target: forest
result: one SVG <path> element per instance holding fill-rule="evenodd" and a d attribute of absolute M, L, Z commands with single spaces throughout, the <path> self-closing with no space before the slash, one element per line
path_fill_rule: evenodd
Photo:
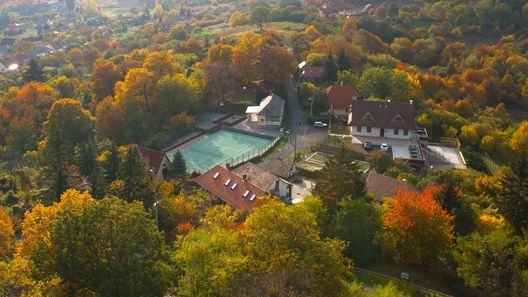
<path fill-rule="evenodd" d="M 40 1 L 0 1 L 1 40 L 8 39 L 9 24 L 34 22 L 39 17 L 49 17 L 55 29 L 38 29 L 36 36 L 15 42 L 9 57 L 21 57 L 39 48 L 38 43 L 64 43 L 64 49 L 21 62 L 19 71 L 0 74 L 0 297 L 87 296 L 91 297 L 148 296 L 315 296 L 433 296 L 399 282 L 371 282 L 359 270 L 366 269 L 399 277 L 401 271 L 411 272 L 412 281 L 450 296 L 528 296 L 528 0 L 374 1 L 368 10 L 358 13 L 369 1 L 327 0 L 232 1 L 218 0 L 143 0 L 129 8 L 106 8 L 96 0 L 64 1 L 60 12 L 47 12 Z M 236 211 L 192 183 L 197 174 L 188 172 L 180 154 L 171 162 L 163 179 L 155 178 L 139 147 L 161 150 L 190 132 L 201 113 L 221 110 L 227 113 L 239 112 L 271 92 L 287 97 L 286 82 L 298 78 L 298 64 L 303 61 L 312 66 L 325 68 L 320 82 L 298 82 L 295 89 L 301 104 L 313 104 L 311 114 L 329 109 L 325 89 L 334 84 L 353 86 L 366 101 L 414 102 L 417 126 L 426 128 L 432 141 L 439 142 L 443 138 L 458 138 L 469 169 L 433 170 L 416 168 L 375 151 L 365 159 L 376 172 L 410 183 L 417 191 L 401 190 L 381 204 L 368 191 L 356 158 L 344 149 L 332 156 L 313 177 L 316 182 L 312 192 L 300 204 L 288 205 L 273 196 L 258 197 L 252 212 Z M 321 13 L 323 5 L 354 13 L 330 17 Z M 247 88 L 256 91 L 249 99 L 239 94 Z M 86 25 L 94 20 L 105 25 Z"/>

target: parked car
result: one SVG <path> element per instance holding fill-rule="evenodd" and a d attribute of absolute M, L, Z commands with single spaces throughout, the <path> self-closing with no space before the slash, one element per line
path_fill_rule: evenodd
<path fill-rule="evenodd" d="M 389 145 L 387 143 L 383 143 L 380 145 L 380 149 L 383 151 L 388 151 L 389 149 Z"/>
<path fill-rule="evenodd" d="M 363 144 L 363 148 L 366 150 L 372 150 L 373 148 L 373 146 L 371 142 L 364 142 Z"/>
<path fill-rule="evenodd" d="M 314 127 L 323 128 L 327 127 L 327 124 L 323 122 L 319 121 L 315 121 L 317 122 L 314 122 Z"/>

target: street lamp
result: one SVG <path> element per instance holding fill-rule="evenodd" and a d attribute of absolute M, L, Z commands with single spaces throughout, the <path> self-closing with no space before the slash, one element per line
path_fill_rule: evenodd
<path fill-rule="evenodd" d="M 313 117 L 313 110 L 314 98 L 308 98 L 308 99 L 310 102 L 310 116 Z"/>
<path fill-rule="evenodd" d="M 159 228 L 158 213 L 158 206 L 160 202 L 159 200 L 157 201 L 153 204 L 153 206 L 155 214 L 155 223 L 158 230 L 159 232 Z"/>

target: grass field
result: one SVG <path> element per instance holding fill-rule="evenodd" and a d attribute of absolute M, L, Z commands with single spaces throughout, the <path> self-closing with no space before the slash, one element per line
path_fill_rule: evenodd
<path fill-rule="evenodd" d="M 233 27 L 228 27 L 226 23 L 205 27 L 202 31 L 192 33 L 194 38 L 222 38 L 240 35 L 247 32 L 254 32 L 258 30 L 257 26 L 253 25 L 248 25 Z M 280 34 L 287 32 L 296 31 L 301 31 L 305 29 L 307 25 L 301 23 L 283 22 L 272 22 L 268 23 L 264 26 L 264 30 L 272 30 L 277 32 Z"/>

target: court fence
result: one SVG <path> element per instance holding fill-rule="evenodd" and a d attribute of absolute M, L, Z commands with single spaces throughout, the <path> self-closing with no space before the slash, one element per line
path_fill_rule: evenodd
<path fill-rule="evenodd" d="M 256 149 L 234 157 L 224 160 L 217 164 L 208 168 L 202 172 L 196 168 L 188 168 L 192 171 L 197 172 L 202 174 L 206 172 L 217 165 L 222 165 L 229 169 L 237 166 L 262 156 L 277 144 L 281 137 L 277 136 L 277 137 L 273 138 L 272 142 L 271 142 Z M 238 133 L 241 130 L 237 130 Z"/>

